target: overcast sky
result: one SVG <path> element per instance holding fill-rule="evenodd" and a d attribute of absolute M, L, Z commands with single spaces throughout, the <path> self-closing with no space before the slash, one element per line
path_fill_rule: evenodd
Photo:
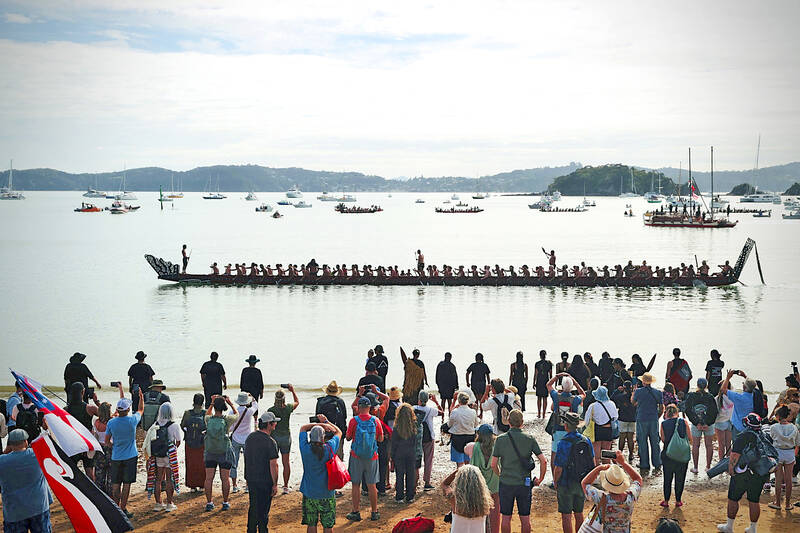
<path fill-rule="evenodd" d="M 0 0 L 0 168 L 13 156 L 17 168 L 51 167 L 69 171 L 106 171 L 147 165 L 183 169 L 212 164 L 258 164 L 332 170 L 354 170 L 386 176 L 484 175 L 502 171 L 579 161 L 587 165 L 620 162 L 654 167 L 686 165 L 686 147 L 694 147 L 693 165 L 699 171 L 708 169 L 708 146 L 715 145 L 715 166 L 720 169 L 747 169 L 754 165 L 757 135 L 762 133 L 761 167 L 800 160 L 800 42 L 798 1 L 546 2 L 396 2 L 143 0 L 37 1 Z"/>

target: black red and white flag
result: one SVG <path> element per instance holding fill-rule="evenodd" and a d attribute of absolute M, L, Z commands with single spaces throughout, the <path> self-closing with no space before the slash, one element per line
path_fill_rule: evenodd
<path fill-rule="evenodd" d="M 120 508 L 82 472 L 63 450 L 45 433 L 30 443 L 50 488 L 66 512 L 75 531 L 83 533 L 120 533 L 133 530 L 133 526 Z"/>

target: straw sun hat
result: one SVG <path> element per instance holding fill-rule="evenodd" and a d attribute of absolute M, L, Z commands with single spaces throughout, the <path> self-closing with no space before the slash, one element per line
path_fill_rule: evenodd
<path fill-rule="evenodd" d="M 646 373 L 642 375 L 640 379 L 641 379 L 642 383 L 647 384 L 651 384 L 655 382 L 655 378 L 652 374 L 648 373 Z"/>
<path fill-rule="evenodd" d="M 609 468 L 603 471 L 603 475 L 601 480 L 601 484 L 604 490 L 610 493 L 617 494 L 622 494 L 627 491 L 631 484 L 629 476 L 624 472 L 620 466 L 616 464 L 612 464 Z"/>
<path fill-rule="evenodd" d="M 329 395 L 334 396 L 339 396 L 343 391 L 342 387 L 338 386 L 337 382 L 334 380 L 329 383 L 327 387 L 323 388 L 322 391 Z"/>

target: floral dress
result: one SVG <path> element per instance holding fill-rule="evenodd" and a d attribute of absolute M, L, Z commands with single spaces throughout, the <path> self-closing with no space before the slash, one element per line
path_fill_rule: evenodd
<path fill-rule="evenodd" d="M 638 499 L 641 492 L 641 484 L 635 480 L 626 493 L 626 499 L 621 502 L 616 500 L 608 494 L 606 506 L 602 513 L 603 529 L 603 533 L 630 533 L 631 529 L 631 521 L 635 503 Z M 596 504 L 599 505 L 603 496 L 607 494 L 592 486 L 587 486 L 586 491 L 587 497 Z"/>

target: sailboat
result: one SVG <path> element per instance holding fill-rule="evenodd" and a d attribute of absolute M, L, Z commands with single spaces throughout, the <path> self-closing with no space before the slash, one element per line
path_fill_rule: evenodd
<path fill-rule="evenodd" d="M 585 178 L 584 181 L 583 187 L 584 191 L 583 206 L 586 207 L 592 207 L 596 206 L 596 204 L 594 200 L 589 201 L 586 197 L 586 189 Z"/>
<path fill-rule="evenodd" d="M 648 203 L 661 203 L 661 195 L 653 190 L 654 186 L 654 176 L 651 172 L 651 184 L 650 191 L 644 195 Z M 659 176 L 659 189 L 660 187 L 660 174 Z"/>
<path fill-rule="evenodd" d="M 246 201 L 257 201 L 258 199 L 251 186 L 250 192 L 249 190 L 248 194 L 244 197 Z"/>
<path fill-rule="evenodd" d="M 631 192 L 622 193 L 623 187 L 623 179 L 621 175 L 620 192 L 620 197 L 625 198 L 629 198 L 638 197 L 641 195 L 636 194 L 635 191 L 633 171 L 633 167 L 630 167 L 631 187 Z"/>
<path fill-rule="evenodd" d="M 83 195 L 83 197 L 92 198 L 104 198 L 108 195 L 106 192 L 98 190 L 98 179 L 96 174 L 95 177 L 95 188 L 88 187 L 86 192 Z"/>
<path fill-rule="evenodd" d="M 740 200 L 740 203 L 773 203 L 780 204 L 781 200 L 779 195 L 766 192 L 760 193 L 758 191 L 757 181 L 758 177 L 758 169 L 760 150 L 760 135 L 759 133 L 755 166 L 753 170 L 754 182 L 754 193 L 743 196 Z"/>
<path fill-rule="evenodd" d="M 227 197 L 219 192 L 219 179 L 218 177 L 217 192 L 210 192 L 211 184 L 211 178 L 209 178 L 206 188 L 205 194 L 203 195 L 203 199 L 212 200 L 219 200 L 224 199 Z"/>
<path fill-rule="evenodd" d="M 0 189 L 0 200 L 24 200 L 25 196 L 21 192 L 13 190 L 13 160 L 11 160 L 9 174 L 8 183 L 7 187 Z"/>
<path fill-rule="evenodd" d="M 175 191 L 174 184 L 174 172 L 171 176 L 171 190 L 170 194 L 167 195 L 167 198 L 174 199 L 179 199 L 184 197 L 182 190 L 182 186 L 180 187 L 180 191 L 176 193 Z"/>

